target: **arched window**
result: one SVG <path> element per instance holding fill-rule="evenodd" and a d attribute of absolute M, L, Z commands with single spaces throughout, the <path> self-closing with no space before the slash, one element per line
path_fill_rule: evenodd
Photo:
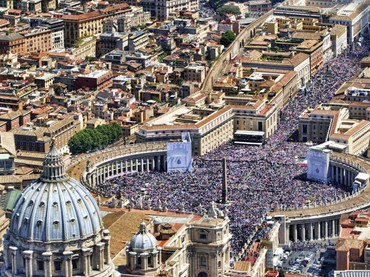
<path fill-rule="evenodd" d="M 204 272 L 202 272 L 198 274 L 198 277 L 207 277 L 208 275 Z"/>

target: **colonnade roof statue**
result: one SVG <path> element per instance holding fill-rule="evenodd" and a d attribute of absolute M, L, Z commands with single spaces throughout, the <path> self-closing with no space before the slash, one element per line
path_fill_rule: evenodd
<path fill-rule="evenodd" d="M 31 183 L 21 194 L 16 201 L 12 214 L 8 232 L 4 237 L 4 253 L 5 265 L 1 274 L 8 276 L 26 276 L 39 275 L 42 271 L 44 276 L 72 276 L 82 274 L 86 276 L 111 276 L 114 272 L 114 267 L 110 259 L 109 251 L 109 231 L 104 230 L 100 213 L 97 203 L 87 189 L 77 181 L 66 174 L 62 155 L 53 142 L 51 149 L 45 158 L 43 165 L 43 172 L 40 178 Z M 25 256 L 38 262 L 27 264 Z M 85 257 L 93 256 L 92 262 L 86 262 Z M 45 260 L 45 256 L 50 257 Z"/>

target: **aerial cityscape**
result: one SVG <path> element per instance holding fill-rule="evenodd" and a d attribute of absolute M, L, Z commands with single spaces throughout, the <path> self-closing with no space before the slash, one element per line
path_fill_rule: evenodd
<path fill-rule="evenodd" d="M 153 277 L 283 277 L 293 276 L 370 277 L 370 0 L 98 0 L 1 0 L 0 8 L 0 276 L 15 277 L 61 276 L 110 277 L 148 276 Z"/>

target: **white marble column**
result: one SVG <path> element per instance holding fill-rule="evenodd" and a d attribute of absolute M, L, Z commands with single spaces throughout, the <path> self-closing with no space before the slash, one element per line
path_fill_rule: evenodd
<path fill-rule="evenodd" d="M 137 255 L 136 257 L 137 253 L 135 252 L 129 252 L 130 258 L 130 269 L 133 270 L 136 268 L 137 264 Z"/>
<path fill-rule="evenodd" d="M 309 229 L 309 240 L 312 240 L 310 241 L 314 240 L 313 233 L 313 225 L 311 221 L 308 225 Z"/>
<path fill-rule="evenodd" d="M 52 277 L 52 272 L 53 274 L 52 267 L 52 253 L 50 252 L 45 252 L 43 253 L 42 253 L 44 264 L 44 271 L 45 277 Z"/>
<path fill-rule="evenodd" d="M 333 237 L 337 236 L 336 235 L 335 228 L 335 220 L 334 218 L 331 222 L 332 236 Z"/>
<path fill-rule="evenodd" d="M 18 257 L 18 248 L 14 246 L 10 246 L 9 248 L 11 255 L 11 260 L 12 272 L 15 276 L 17 274 L 18 264 L 17 259 L 18 259 L 17 255 Z"/>
<path fill-rule="evenodd" d="M 82 249 L 83 259 L 83 273 L 85 277 L 86 277 L 90 276 L 91 268 L 90 261 L 90 257 L 92 249 L 90 248 L 84 248 L 86 249 Z"/>
<path fill-rule="evenodd" d="M 321 238 L 321 223 L 320 221 L 316 223 L 316 229 L 315 227 L 316 231 L 316 236 L 317 240 L 320 240 Z"/>
<path fill-rule="evenodd" d="M 324 239 L 328 239 L 328 222 L 326 221 L 324 221 Z"/>
<path fill-rule="evenodd" d="M 33 263 L 32 259 L 33 251 L 31 250 L 27 250 L 23 251 L 23 256 L 25 263 L 24 268 L 25 266 L 25 271 L 26 277 L 32 277 L 33 275 Z"/>
<path fill-rule="evenodd" d="M 141 269 L 146 270 L 148 269 L 148 258 L 149 254 L 147 253 L 142 253 L 140 254 L 141 260 Z"/>
<path fill-rule="evenodd" d="M 72 262 L 72 258 L 73 252 L 71 251 L 64 251 L 63 253 L 64 271 L 64 276 L 67 277 L 72 277 L 73 275 Z"/>
<path fill-rule="evenodd" d="M 301 241 L 305 241 L 306 237 L 305 239 L 306 231 L 305 224 L 301 224 Z"/>
<path fill-rule="evenodd" d="M 93 268 L 95 269 L 102 270 L 104 266 L 104 249 L 105 243 L 103 242 L 96 244 L 96 247 L 94 255 L 95 261 L 94 266 Z"/>
<path fill-rule="evenodd" d="M 108 264 L 109 263 L 110 255 L 110 241 L 111 237 L 109 236 L 109 232 L 108 235 L 104 236 L 103 240 L 105 244 L 104 247 L 104 260 L 105 264 Z"/>
<path fill-rule="evenodd" d="M 293 226 L 293 238 L 294 242 L 297 242 L 298 238 L 297 236 L 298 230 L 297 231 L 298 226 L 299 225 L 295 224 L 291 226 Z"/>

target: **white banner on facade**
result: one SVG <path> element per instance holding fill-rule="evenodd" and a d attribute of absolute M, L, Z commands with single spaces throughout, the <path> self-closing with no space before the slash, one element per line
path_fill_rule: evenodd
<path fill-rule="evenodd" d="M 310 148 L 307 153 L 307 177 L 308 179 L 322 182 L 327 183 L 329 179 L 328 172 L 329 174 L 330 152 L 331 151 L 326 150 L 311 148 Z"/>
<path fill-rule="evenodd" d="M 168 143 L 167 146 L 167 170 L 168 172 L 173 171 L 180 171 L 184 172 L 187 171 L 191 172 L 192 170 L 192 143 L 190 142 L 175 142 L 173 143 Z"/>

